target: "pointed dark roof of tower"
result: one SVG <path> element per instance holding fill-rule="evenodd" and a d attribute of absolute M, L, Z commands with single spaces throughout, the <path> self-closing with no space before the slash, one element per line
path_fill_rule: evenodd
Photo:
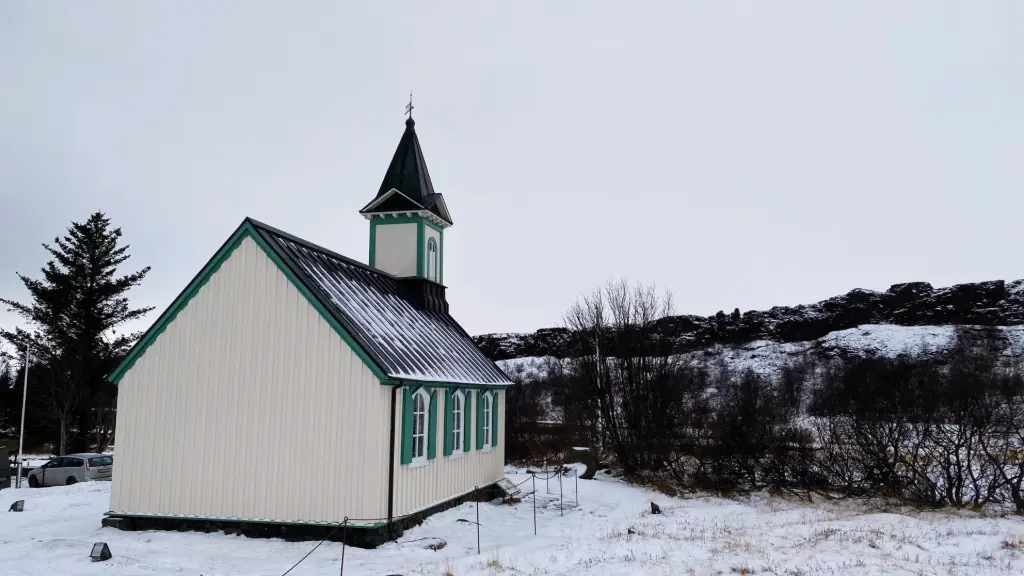
<path fill-rule="evenodd" d="M 375 198 L 359 212 L 363 214 L 405 210 L 428 210 L 450 224 L 452 223 L 441 195 L 434 192 L 422 149 L 415 131 L 415 121 L 410 117 L 405 121 L 406 128 L 401 138 Z M 391 190 L 397 190 L 405 199 L 391 194 Z"/>

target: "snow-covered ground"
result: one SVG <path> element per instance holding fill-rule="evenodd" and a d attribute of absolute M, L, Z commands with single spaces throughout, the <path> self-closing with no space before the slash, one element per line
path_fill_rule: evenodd
<path fill-rule="evenodd" d="M 352 575 L 404 574 L 409 575 L 562 574 L 943 574 L 1024 574 L 1024 519 L 1017 517 L 988 517 L 964 512 L 880 512 L 860 503 L 805 504 L 759 495 L 744 502 L 705 497 L 684 499 L 667 497 L 600 474 L 595 481 L 579 481 L 579 507 L 574 505 L 573 480 L 566 481 L 564 517 L 559 515 L 557 482 L 538 482 L 537 536 L 533 535 L 532 503 L 529 496 L 514 505 L 480 504 L 481 554 L 477 554 L 475 525 L 458 520 L 476 520 L 473 503 L 430 517 L 422 526 L 407 532 L 400 541 L 372 550 L 346 548 L 345 573 Z M 0 491 L 0 506 L 5 511 L 16 498 L 26 500 L 24 513 L 0 513 L 0 575 L 90 574 L 281 575 L 316 544 L 298 543 L 212 534 L 161 532 L 126 532 L 98 527 L 108 503 L 110 483 L 84 483 L 68 487 Z M 291 572 L 291 576 L 338 575 L 341 544 L 325 543 Z M 108 542 L 114 557 L 109 562 L 93 563 L 87 558 L 93 541 Z M 425 545 L 444 539 L 448 545 L 435 553 Z M 650 515 L 650 501 L 659 502 L 665 514 Z M 517 483 L 530 477 L 509 469 L 509 478 Z"/>

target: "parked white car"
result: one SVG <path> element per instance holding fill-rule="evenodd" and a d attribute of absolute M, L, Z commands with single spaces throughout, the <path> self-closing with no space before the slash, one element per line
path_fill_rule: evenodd
<path fill-rule="evenodd" d="M 112 476 L 113 456 L 94 453 L 77 453 L 54 458 L 30 472 L 27 477 L 29 486 L 34 488 L 48 486 L 69 485 L 88 480 L 110 480 Z"/>

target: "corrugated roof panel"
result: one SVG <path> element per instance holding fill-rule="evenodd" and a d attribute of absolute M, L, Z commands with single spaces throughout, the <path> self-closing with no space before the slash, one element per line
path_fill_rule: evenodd
<path fill-rule="evenodd" d="M 474 384 L 510 384 L 506 375 L 480 351 L 472 340 L 450 315 L 421 308 L 411 299 L 397 279 L 389 275 L 267 226 L 253 222 L 276 251 L 298 269 L 293 271 L 375 362 L 389 378 L 423 381 Z"/>

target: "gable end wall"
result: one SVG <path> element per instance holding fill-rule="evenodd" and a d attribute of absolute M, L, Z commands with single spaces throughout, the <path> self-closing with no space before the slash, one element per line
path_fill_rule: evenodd
<path fill-rule="evenodd" d="M 387 515 L 388 438 L 390 393 L 253 240 L 247 236 L 119 381 L 115 462 L 110 508 L 113 513 L 294 522 L 339 522 L 344 518 L 381 518 Z"/>

